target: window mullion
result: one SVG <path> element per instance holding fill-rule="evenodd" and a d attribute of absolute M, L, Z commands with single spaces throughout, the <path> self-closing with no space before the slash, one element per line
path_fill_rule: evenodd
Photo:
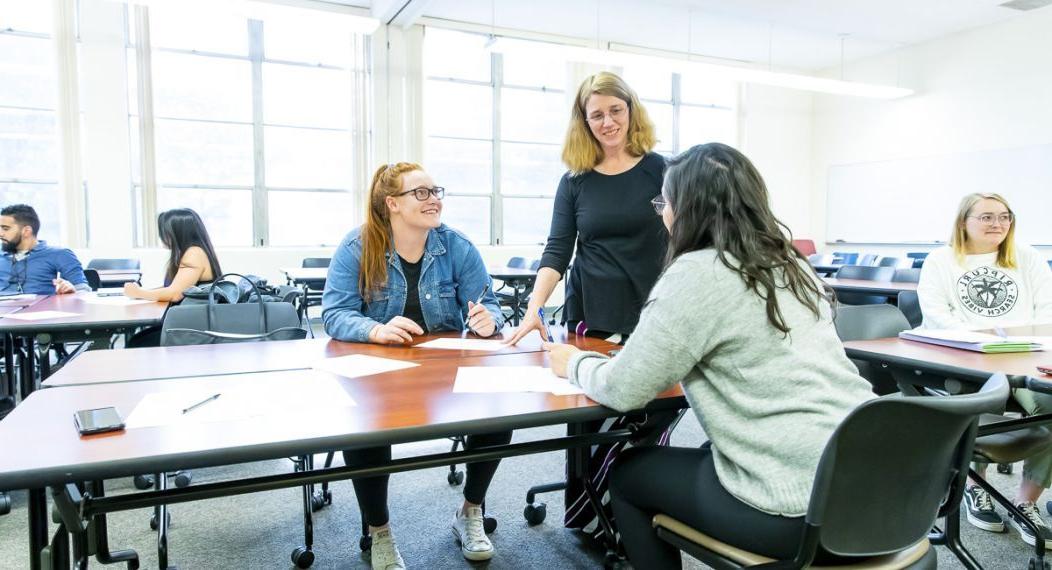
<path fill-rule="evenodd" d="M 504 242 L 501 191 L 501 118 L 503 75 L 503 59 L 502 54 L 494 52 L 491 56 L 491 73 L 493 89 L 492 122 L 492 156 L 491 160 L 492 168 L 491 223 L 491 244 L 500 245 Z"/>
<path fill-rule="evenodd" d="M 263 22 L 258 20 L 248 20 L 249 51 L 252 69 L 253 147 L 254 181 L 252 195 L 253 229 L 253 245 L 262 247 L 269 244 L 269 218 L 267 193 L 265 183 L 265 165 L 264 142 L 262 69 L 263 55 Z"/>
<path fill-rule="evenodd" d="M 137 66 L 138 92 L 137 105 L 139 116 L 140 161 L 141 175 L 141 223 L 139 241 L 143 247 L 157 247 L 159 243 L 156 225 L 150 222 L 157 217 L 156 153 L 154 134 L 155 133 L 152 85 L 152 57 L 150 37 L 149 12 L 147 6 L 135 5 L 134 9 L 136 68 Z"/>
<path fill-rule="evenodd" d="M 671 78 L 672 82 L 672 104 L 673 108 L 672 119 L 672 127 L 673 155 L 677 154 L 681 151 L 680 136 L 680 111 L 682 106 L 681 87 L 681 75 L 678 73 L 673 73 Z"/>

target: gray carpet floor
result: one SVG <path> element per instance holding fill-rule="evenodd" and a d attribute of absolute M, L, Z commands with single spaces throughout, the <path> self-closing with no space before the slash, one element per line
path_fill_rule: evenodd
<path fill-rule="evenodd" d="M 392 524 L 402 553 L 411 568 L 573 569 L 602 568 L 602 553 L 571 531 L 561 528 L 562 504 L 559 493 L 542 498 L 548 505 L 548 518 L 541 526 L 527 526 L 522 515 L 526 488 L 560 478 L 564 468 L 564 454 L 552 453 L 504 460 L 488 496 L 488 510 L 500 523 L 492 537 L 497 553 L 489 563 L 473 564 L 463 560 L 448 528 L 453 511 L 462 498 L 459 487 L 448 486 L 443 468 L 394 475 L 391 487 Z M 184 570 L 243 568 L 291 568 L 290 552 L 302 542 L 301 498 L 298 490 L 283 490 L 173 506 L 170 562 Z M 357 547 L 361 521 L 349 481 L 333 485 L 334 504 L 315 514 L 315 569 L 368 568 Z M 1026 568 L 1030 552 L 1014 532 L 993 535 L 964 524 L 964 541 L 986 568 Z M 155 534 L 148 526 L 151 511 L 141 509 L 110 516 L 111 545 L 115 548 L 133 548 L 139 552 L 143 568 L 157 568 Z M 0 569 L 25 569 L 28 551 L 25 494 L 15 494 L 13 512 L 0 518 Z M 194 482 L 215 481 L 252 474 L 280 473 L 291 469 L 290 461 L 278 461 L 195 471 Z M 696 421 L 689 415 L 679 424 L 672 445 L 697 446 L 705 437 Z M 443 450 L 449 445 L 446 440 L 395 447 L 396 457 Z M 516 431 L 515 441 L 526 441 L 562 433 L 558 427 Z M 1011 494 L 1018 481 L 1018 465 L 1014 476 L 990 474 L 996 485 Z M 134 492 L 129 479 L 109 482 L 108 493 Z M 937 549 L 940 567 L 959 568 L 960 564 L 942 548 Z M 695 561 L 684 558 L 685 568 L 704 568 Z"/>

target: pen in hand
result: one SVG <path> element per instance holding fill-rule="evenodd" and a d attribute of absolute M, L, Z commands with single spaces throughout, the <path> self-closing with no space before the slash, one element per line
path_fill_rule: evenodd
<path fill-rule="evenodd" d="M 202 401 L 196 403 L 182 410 L 182 413 L 185 414 L 198 408 L 208 403 L 217 399 L 221 396 L 221 392 L 209 397 Z"/>
<path fill-rule="evenodd" d="M 543 324 L 545 332 L 547 336 L 547 342 L 554 342 L 554 338 L 550 329 L 548 325 L 545 321 L 545 316 L 542 308 L 539 307 L 537 312 L 541 322 Z"/>
<path fill-rule="evenodd" d="M 483 290 L 480 294 L 477 299 L 474 303 L 474 305 L 481 305 L 484 298 L 490 287 L 490 283 L 486 283 Z M 474 332 L 469 323 L 467 326 L 467 330 Z"/>

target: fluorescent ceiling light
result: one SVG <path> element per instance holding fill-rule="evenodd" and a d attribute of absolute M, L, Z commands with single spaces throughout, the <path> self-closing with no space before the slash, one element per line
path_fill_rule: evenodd
<path fill-rule="evenodd" d="M 778 72 L 689 60 L 687 55 L 680 59 L 646 55 L 622 51 L 604 50 L 579 46 L 522 40 L 500 37 L 489 46 L 490 51 L 520 56 L 547 59 L 559 59 L 620 66 L 630 65 L 673 72 L 696 74 L 736 81 L 831 94 L 884 99 L 893 99 L 912 95 L 914 91 L 906 88 L 838 80 L 799 74 Z"/>
<path fill-rule="evenodd" d="M 334 19 L 343 21 L 353 33 L 372 34 L 381 24 L 378 19 L 354 14 L 341 10 L 330 9 L 328 5 L 314 4 L 310 2 L 300 2 L 285 0 L 268 1 L 264 0 L 112 0 L 122 3 L 166 10 L 181 10 L 192 9 L 227 15 L 235 15 L 264 21 L 295 18 L 298 10 L 316 7 Z"/>

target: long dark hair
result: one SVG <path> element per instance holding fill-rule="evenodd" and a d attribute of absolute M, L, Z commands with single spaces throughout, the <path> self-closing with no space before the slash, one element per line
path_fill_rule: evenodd
<path fill-rule="evenodd" d="M 170 284 L 175 275 L 178 271 L 180 262 L 187 249 L 194 246 L 202 248 L 206 253 L 213 278 L 219 278 L 222 274 L 218 259 L 207 231 L 201 218 L 194 210 L 187 208 L 178 208 L 161 212 L 158 216 L 158 230 L 161 242 L 171 251 L 166 270 L 165 285 Z"/>
<path fill-rule="evenodd" d="M 762 177 L 750 161 L 738 151 L 724 144 L 711 143 L 695 146 L 668 161 L 663 192 L 675 217 L 670 232 L 667 265 L 683 254 L 712 247 L 725 266 L 739 274 L 746 286 L 765 300 L 767 317 L 772 326 L 786 335 L 789 331 L 775 295 L 778 289 L 787 289 L 818 318 L 820 300 L 831 302 L 831 293 L 806 270 L 806 260 L 792 245 L 791 231 L 774 216 L 769 205 L 768 192 Z"/>

